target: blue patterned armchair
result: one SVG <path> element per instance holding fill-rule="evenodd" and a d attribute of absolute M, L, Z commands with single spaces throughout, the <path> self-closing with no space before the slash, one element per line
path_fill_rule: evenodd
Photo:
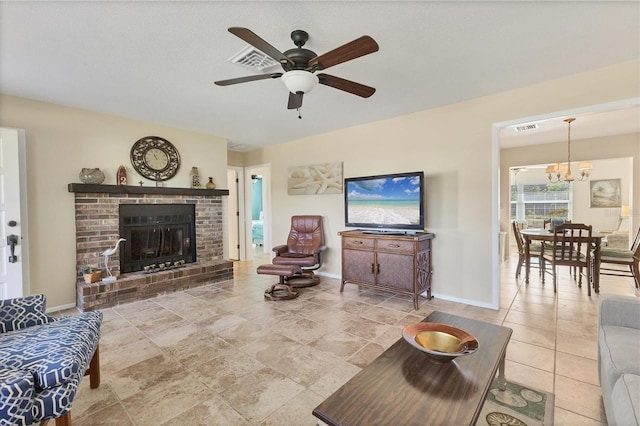
<path fill-rule="evenodd" d="M 88 312 L 58 319 L 45 314 L 46 302 L 45 296 L 41 294 L 21 298 L 0 300 L 0 426 L 17 425 L 28 425 L 49 419 L 56 418 L 56 426 L 71 425 L 70 409 L 83 375 L 90 375 L 90 388 L 97 388 L 100 383 L 99 354 L 98 348 L 102 318 L 102 312 Z"/>

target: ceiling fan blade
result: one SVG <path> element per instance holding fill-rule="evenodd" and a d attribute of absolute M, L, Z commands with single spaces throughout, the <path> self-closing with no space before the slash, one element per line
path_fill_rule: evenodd
<path fill-rule="evenodd" d="M 289 109 L 297 109 L 301 108 L 302 104 L 303 97 L 303 93 L 299 92 L 296 94 L 289 92 L 288 106 L 286 107 Z"/>
<path fill-rule="evenodd" d="M 241 27 L 231 27 L 227 30 L 233 34 L 255 47 L 267 55 L 271 57 L 280 63 L 289 63 L 290 65 L 294 65 L 293 61 L 288 58 L 281 52 L 249 29 Z"/>
<path fill-rule="evenodd" d="M 318 74 L 319 83 L 365 98 L 367 98 L 371 96 L 375 93 L 376 89 L 372 87 L 341 78 L 326 74 Z"/>
<path fill-rule="evenodd" d="M 225 86 L 242 83 L 253 81 L 266 79 L 273 78 L 277 78 L 282 76 L 282 73 L 273 73 L 269 74 L 263 74 L 237 78 L 225 80 L 217 81 L 213 83 L 220 86 Z"/>
<path fill-rule="evenodd" d="M 319 70 L 325 69 L 338 64 L 378 51 L 379 47 L 373 38 L 365 35 L 342 46 L 314 58 L 309 61 L 309 67 Z"/>

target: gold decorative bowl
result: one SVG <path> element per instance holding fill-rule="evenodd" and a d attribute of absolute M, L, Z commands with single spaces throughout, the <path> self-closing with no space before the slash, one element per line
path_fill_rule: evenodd
<path fill-rule="evenodd" d="M 419 350 L 427 354 L 432 360 L 442 363 L 450 362 L 457 357 L 474 353 L 478 348 L 478 342 L 473 336 L 462 330 L 452 326 L 444 324 L 432 322 L 421 322 L 405 326 L 402 331 L 403 338 L 410 344 Z"/>

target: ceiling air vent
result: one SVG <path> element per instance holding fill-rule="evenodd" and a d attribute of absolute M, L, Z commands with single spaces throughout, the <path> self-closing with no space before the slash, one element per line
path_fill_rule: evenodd
<path fill-rule="evenodd" d="M 258 72 L 263 72 L 268 69 L 279 66 L 278 62 L 269 56 L 266 55 L 252 46 L 248 46 L 227 60 L 230 62 Z"/>
<path fill-rule="evenodd" d="M 236 143 L 235 142 L 227 141 L 227 149 L 233 151 L 244 152 L 253 150 L 255 147 L 246 144 Z"/>
<path fill-rule="evenodd" d="M 539 128 L 538 124 L 534 123 L 530 124 L 528 124 L 517 126 L 515 127 L 515 131 L 518 132 L 526 131 L 529 130 L 533 130 Z"/>

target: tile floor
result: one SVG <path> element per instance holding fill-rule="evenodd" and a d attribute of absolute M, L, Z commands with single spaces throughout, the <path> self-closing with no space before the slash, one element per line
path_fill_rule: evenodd
<path fill-rule="evenodd" d="M 501 310 L 496 311 L 437 299 L 421 300 L 419 311 L 414 311 L 409 297 L 360 289 L 348 284 L 343 294 L 339 294 L 339 280 L 324 277 L 318 286 L 300 290 L 300 297 L 290 301 L 268 302 L 263 299 L 263 290 L 274 281 L 274 277 L 255 275 L 256 264 L 268 262 L 268 257 L 250 262 L 235 262 L 235 280 L 215 284 L 104 310 L 101 344 L 102 383 L 98 389 L 89 389 L 89 379 L 82 382 L 72 410 L 73 425 L 316 425 L 311 410 L 399 338 L 402 326 L 421 320 L 435 309 L 503 325 L 514 329 L 507 353 L 506 375 L 508 379 L 555 393 L 555 425 L 606 425 L 596 369 L 596 328 L 598 295 L 587 297 L 585 288 L 579 289 L 563 270 L 558 293 L 554 295 L 552 284 L 542 286 L 535 270 L 529 286 L 514 278 L 515 258 L 502 264 Z M 632 278 L 602 277 L 601 293 L 635 294 Z"/>

